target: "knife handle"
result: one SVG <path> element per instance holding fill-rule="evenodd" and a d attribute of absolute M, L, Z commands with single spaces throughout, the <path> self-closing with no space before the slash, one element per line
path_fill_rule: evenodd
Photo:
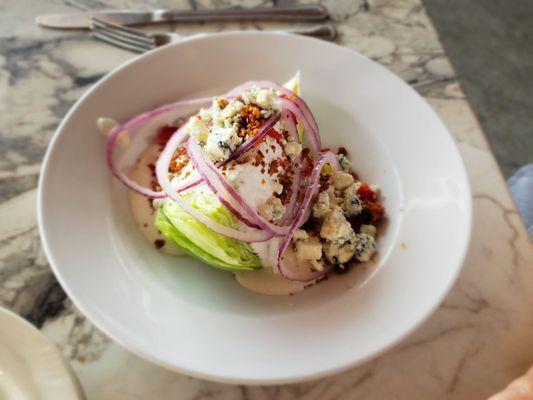
<path fill-rule="evenodd" d="M 327 10 L 324 6 L 318 4 L 268 7 L 256 7 L 252 8 L 238 7 L 202 10 L 156 10 L 152 12 L 152 22 L 226 22 L 249 21 L 274 21 L 297 22 L 304 22 L 321 21 L 329 18 L 329 14 Z"/>

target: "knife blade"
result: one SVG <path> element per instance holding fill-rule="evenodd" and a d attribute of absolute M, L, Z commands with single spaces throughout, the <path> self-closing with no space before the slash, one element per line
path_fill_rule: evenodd
<path fill-rule="evenodd" d="M 258 7 L 250 8 L 238 7 L 204 10 L 165 10 L 143 11 L 117 10 L 106 10 L 44 15 L 36 17 L 36 22 L 43 27 L 65 29 L 89 29 L 92 18 L 96 18 L 120 25 L 134 25 L 167 22 L 224 22 L 247 21 L 271 21 L 302 22 L 321 21 L 329 18 L 329 14 L 326 8 L 317 4 L 304 4 L 291 6 L 269 7 Z"/>

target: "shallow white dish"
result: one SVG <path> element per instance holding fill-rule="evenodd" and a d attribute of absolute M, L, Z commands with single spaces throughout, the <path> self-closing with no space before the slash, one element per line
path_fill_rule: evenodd
<path fill-rule="evenodd" d="M 33 399 L 52 400 L 81 400 L 85 398 L 80 385 L 74 373 L 59 351 L 48 339 L 29 323 L 15 314 L 0 307 L 0 399 L 19 400 Z"/>
<path fill-rule="evenodd" d="M 438 306 L 458 275 L 467 248 L 471 221 L 470 191 L 462 161 L 448 131 L 426 102 L 401 80 L 381 66 L 352 51 L 314 39 L 279 34 L 257 33 L 227 33 L 188 39 L 141 56 L 110 73 L 77 102 L 61 124 L 48 149 L 39 186 L 39 222 L 44 245 L 55 274 L 73 301 L 100 329 L 132 351 L 167 368 L 206 379 L 251 384 L 269 384 L 299 381 L 335 373 L 376 356 L 412 332 Z M 138 232 L 130 214 L 126 190 L 110 176 L 104 161 L 104 138 L 96 132 L 95 120 L 102 115 L 122 120 L 163 103 L 208 94 L 215 95 L 249 79 L 287 80 L 299 69 L 302 75 L 302 95 L 317 118 L 324 146 L 346 146 L 355 169 L 366 180 L 381 185 L 388 219 L 378 238 L 379 254 L 373 264 L 330 279 L 293 297 L 272 297 L 255 294 L 239 286 L 230 274 L 203 265 L 197 260 L 160 255 Z"/>

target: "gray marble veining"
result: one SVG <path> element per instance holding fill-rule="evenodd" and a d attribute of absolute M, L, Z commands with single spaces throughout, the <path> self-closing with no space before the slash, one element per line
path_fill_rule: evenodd
<path fill-rule="evenodd" d="M 0 304 L 29 319 L 57 344 L 76 370 L 90 399 L 153 399 L 174 398 L 177 392 L 182 399 L 393 399 L 482 399 L 533 362 L 533 265 L 532 248 L 483 135 L 470 109 L 448 60 L 419 0 L 361 0 L 323 1 L 331 10 L 340 33 L 339 43 L 363 53 L 391 69 L 423 95 L 441 116 L 456 139 L 466 164 L 474 194 L 474 234 L 464 269 L 454 289 L 433 317 L 412 336 L 387 354 L 360 367 L 336 376 L 304 384 L 273 387 L 247 387 L 209 383 L 169 372 L 138 358 L 110 341 L 76 310 L 53 276 L 40 246 L 35 214 L 36 186 L 41 160 L 54 130 L 70 106 L 100 77 L 134 55 L 91 40 L 85 33 L 40 30 L 33 23 L 33 17 L 42 13 L 101 8 L 211 7 L 239 3 L 235 1 L 212 1 L 68 0 L 25 1 L 7 0 L 0 4 L 0 222 Z M 228 29 L 275 29 L 286 25 L 244 23 L 240 24 L 186 25 L 166 24 L 149 30 L 170 30 L 186 35 L 202 31 L 218 31 Z M 250 0 L 242 3 L 256 5 L 264 2 Z"/>

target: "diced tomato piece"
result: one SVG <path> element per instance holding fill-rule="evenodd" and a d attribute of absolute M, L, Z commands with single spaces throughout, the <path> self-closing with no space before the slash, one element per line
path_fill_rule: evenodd
<path fill-rule="evenodd" d="M 363 202 L 371 201 L 375 200 L 375 194 L 367 183 L 363 183 L 360 187 L 357 193 L 360 198 Z"/>
<path fill-rule="evenodd" d="M 163 145 L 167 143 L 170 138 L 178 128 L 173 126 L 165 125 L 160 128 L 158 134 L 158 144 Z"/>
<path fill-rule="evenodd" d="M 272 127 L 267 133 L 267 135 L 273 138 L 277 141 L 281 141 L 283 138 L 282 134 L 274 129 Z"/>

